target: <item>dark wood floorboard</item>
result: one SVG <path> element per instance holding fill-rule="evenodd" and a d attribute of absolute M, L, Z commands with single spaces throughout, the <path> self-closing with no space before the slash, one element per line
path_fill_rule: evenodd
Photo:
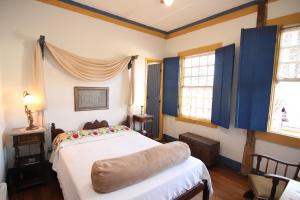
<path fill-rule="evenodd" d="M 248 187 L 248 183 L 247 178 L 240 175 L 234 171 L 230 169 L 221 166 L 217 166 L 209 170 L 212 179 L 214 194 L 211 200 L 243 200 L 243 195 L 245 191 L 246 191 Z M 42 185 L 33 187 L 19 192 L 10 192 L 9 197 L 10 200 L 63 200 L 63 196 L 56 177 L 55 173 L 51 172 L 48 179 L 47 183 Z M 200 195 L 198 195 L 192 199 L 195 200 L 201 200 Z"/>
<path fill-rule="evenodd" d="M 208 171 L 210 171 L 214 193 L 212 200 L 243 200 L 243 194 L 248 190 L 249 186 L 247 178 L 248 177 L 242 176 L 233 170 L 223 167 L 218 166 L 213 169 Z"/>

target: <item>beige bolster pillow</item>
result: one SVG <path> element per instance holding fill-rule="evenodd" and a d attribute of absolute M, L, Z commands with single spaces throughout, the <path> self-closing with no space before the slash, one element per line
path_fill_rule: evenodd
<path fill-rule="evenodd" d="M 92 167 L 91 177 L 94 190 L 99 193 L 108 193 L 136 183 L 144 180 L 151 176 L 156 174 L 170 167 L 182 162 L 188 158 L 191 154 L 188 145 L 182 142 L 176 141 L 177 142 L 166 143 L 168 144 L 159 145 L 149 149 L 135 153 L 122 157 L 111 159 L 95 161 Z"/>

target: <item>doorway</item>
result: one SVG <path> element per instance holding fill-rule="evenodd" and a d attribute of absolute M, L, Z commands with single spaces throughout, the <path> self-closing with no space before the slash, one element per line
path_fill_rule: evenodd
<path fill-rule="evenodd" d="M 145 104 L 145 112 L 150 115 L 154 115 L 153 128 L 153 133 L 154 139 L 158 140 L 162 140 L 163 134 L 163 125 L 162 104 L 162 88 L 163 81 L 162 83 L 163 75 L 163 67 L 162 60 L 154 59 L 146 59 L 146 76 L 145 80 L 146 80 Z M 148 122 L 145 128 L 148 132 L 150 130 L 150 126 Z"/>

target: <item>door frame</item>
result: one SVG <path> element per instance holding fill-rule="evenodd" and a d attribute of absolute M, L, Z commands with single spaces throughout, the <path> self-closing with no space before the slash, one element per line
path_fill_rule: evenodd
<path fill-rule="evenodd" d="M 162 110 L 163 100 L 163 60 L 159 59 L 150 58 L 146 58 L 145 61 L 145 87 L 144 104 L 144 113 L 146 113 L 147 99 L 147 81 L 148 65 L 153 64 L 160 64 L 160 98 L 159 96 L 160 101 L 159 122 L 159 135 L 157 138 L 153 138 L 158 141 L 159 141 L 163 139 L 163 121 L 164 123 Z"/>

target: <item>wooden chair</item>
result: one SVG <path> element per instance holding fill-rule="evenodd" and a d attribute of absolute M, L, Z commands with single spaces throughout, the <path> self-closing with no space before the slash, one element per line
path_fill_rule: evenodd
<path fill-rule="evenodd" d="M 295 173 L 293 177 L 294 180 L 300 181 L 299 172 L 300 167 L 300 163 L 298 164 L 294 164 L 285 162 L 265 155 L 253 154 L 253 158 L 257 160 L 256 167 L 252 173 L 248 175 L 250 182 L 251 190 L 245 193 L 244 197 L 249 197 L 249 193 L 252 193 L 252 197 L 255 199 L 264 200 L 272 200 L 279 199 L 285 188 L 290 178 L 286 177 L 289 167 L 293 167 L 295 169 Z M 284 169 L 283 176 L 278 174 L 278 166 L 283 165 Z M 262 172 L 260 169 L 260 166 L 263 159 L 266 160 L 266 165 Z M 268 169 L 271 160 L 275 165 L 275 169 L 272 171 Z"/>

